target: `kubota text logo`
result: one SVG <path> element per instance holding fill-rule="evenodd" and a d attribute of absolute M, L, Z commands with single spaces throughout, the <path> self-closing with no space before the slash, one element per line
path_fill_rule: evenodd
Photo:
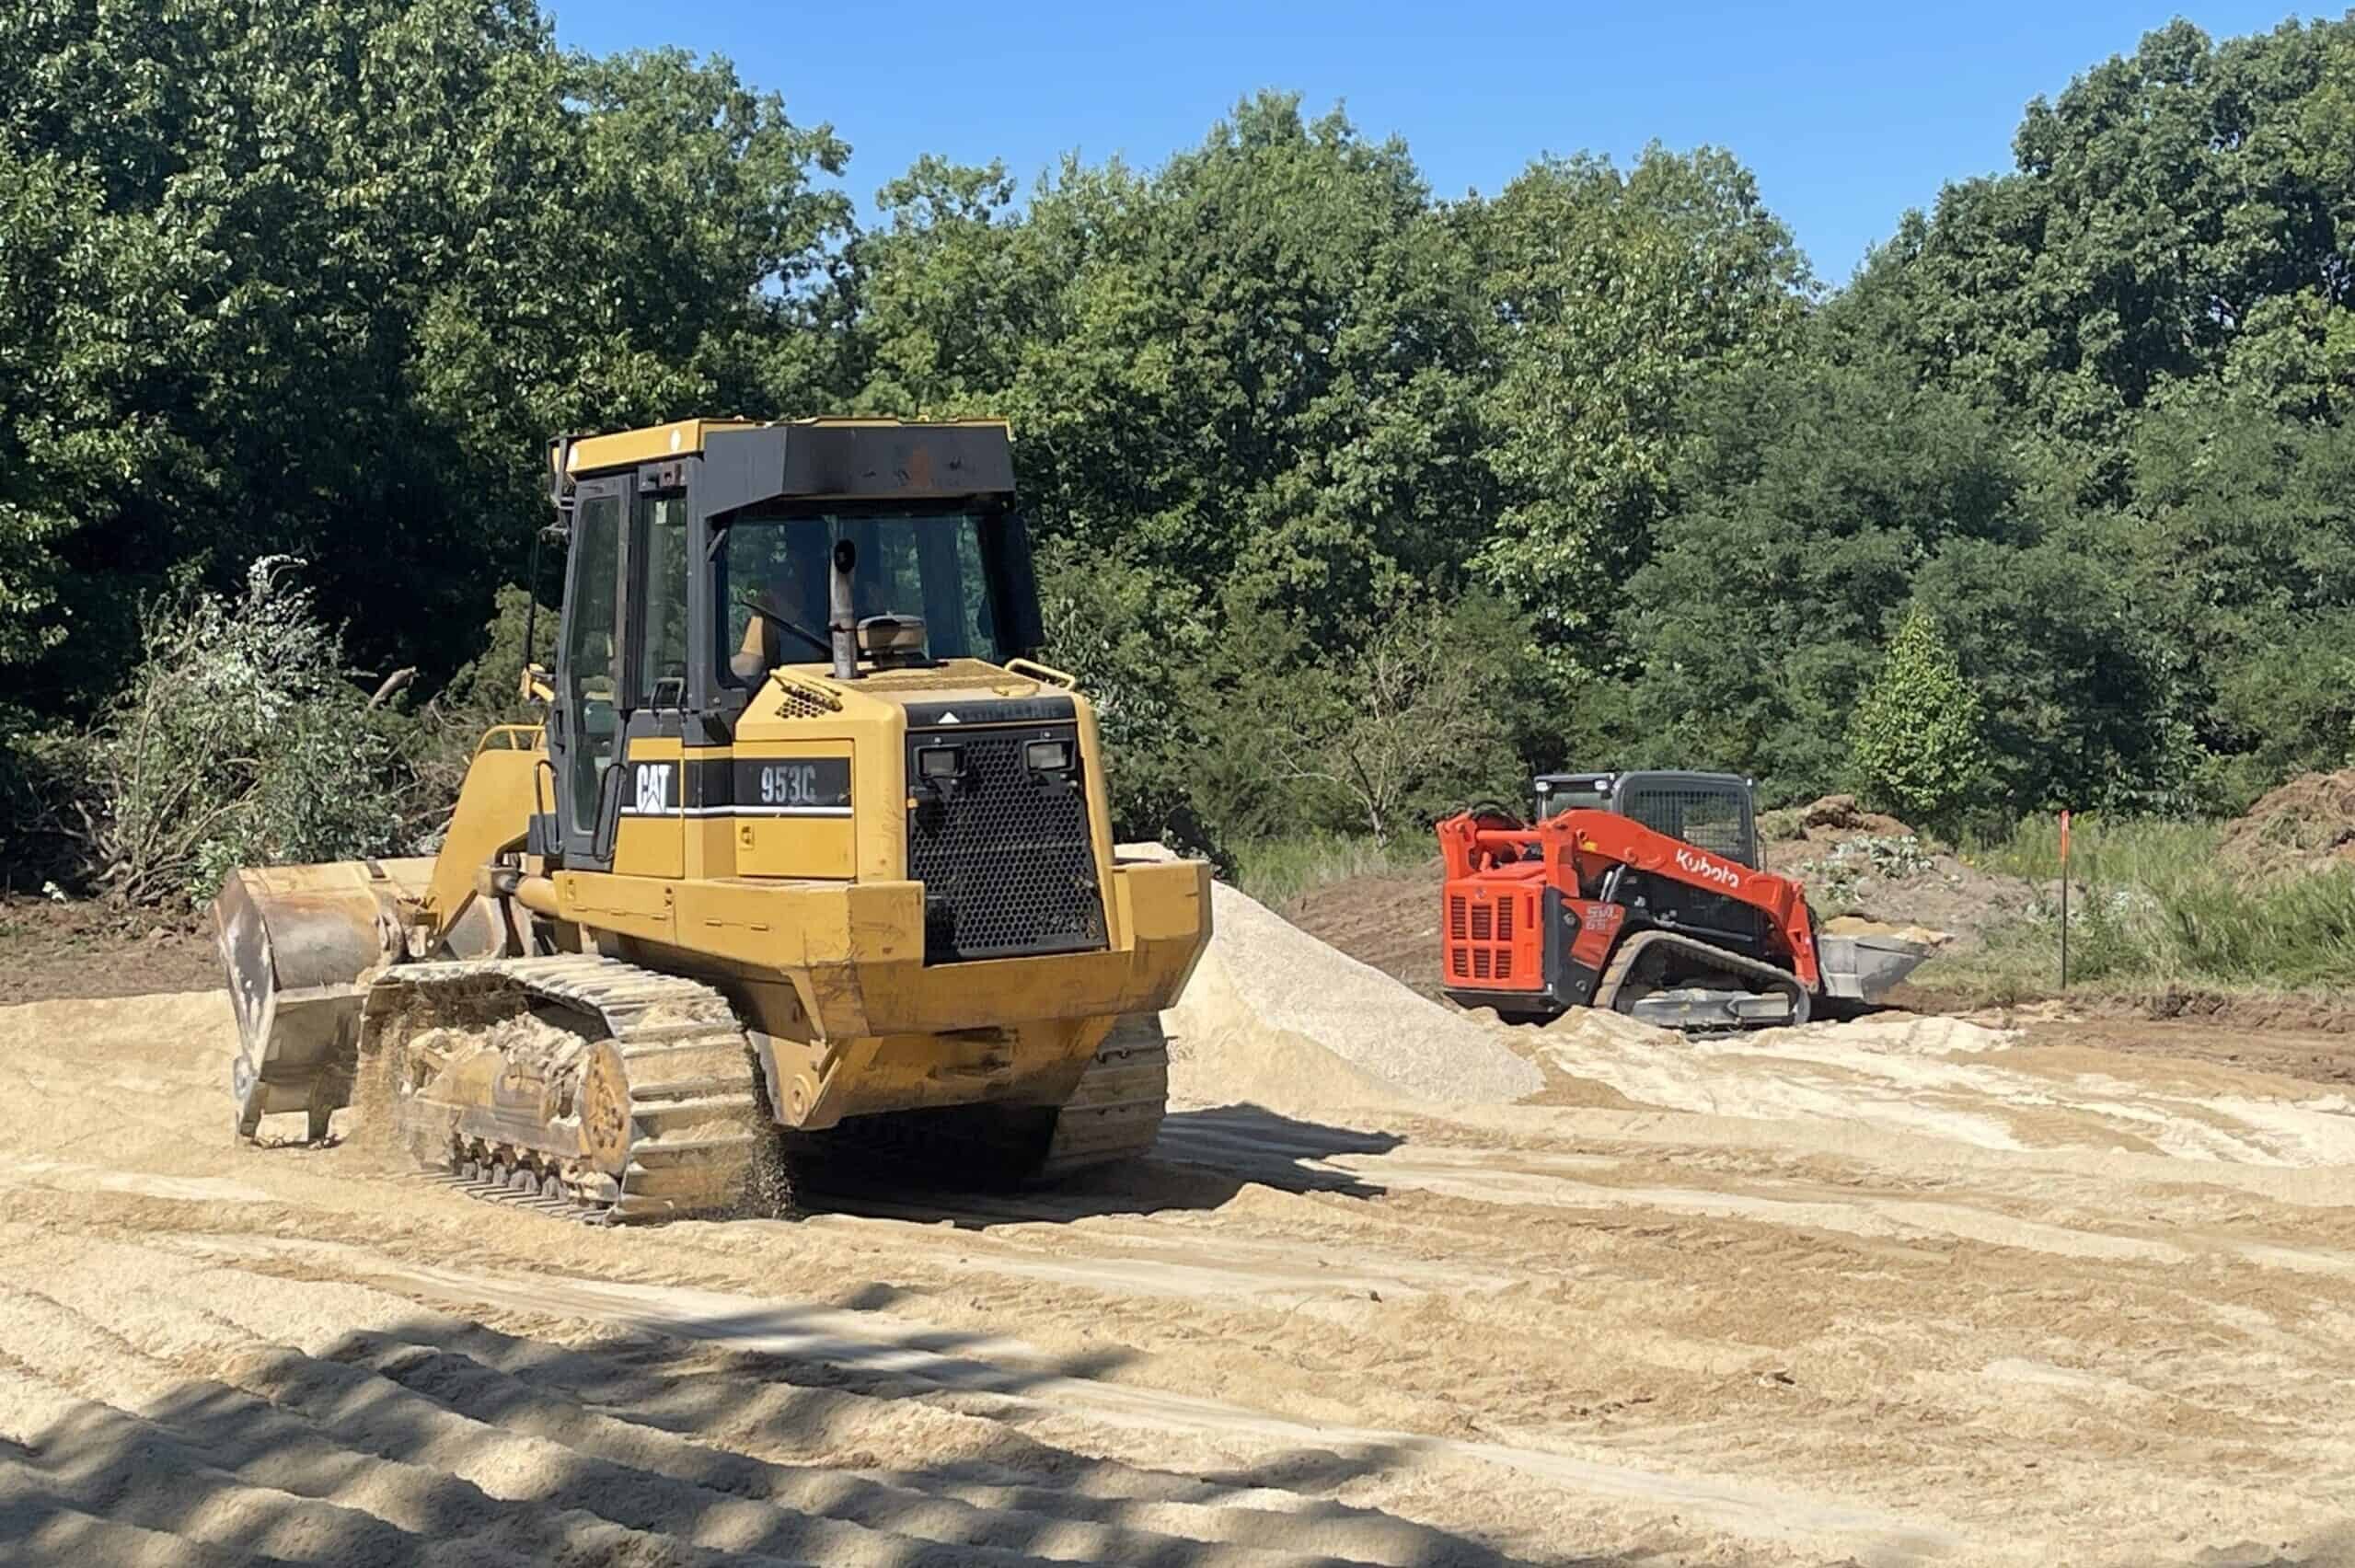
<path fill-rule="evenodd" d="M 1698 877 L 1717 882 L 1729 889 L 1737 889 L 1741 882 L 1740 875 L 1730 867 L 1715 862 L 1705 856 L 1688 849 L 1678 849 L 1673 857 L 1679 868 Z"/>

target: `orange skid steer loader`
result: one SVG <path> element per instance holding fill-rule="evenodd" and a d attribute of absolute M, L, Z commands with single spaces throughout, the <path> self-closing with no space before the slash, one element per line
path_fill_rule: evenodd
<path fill-rule="evenodd" d="M 1923 945 L 1887 937 L 1822 934 L 1799 881 L 1761 869 L 1750 782 L 1735 776 L 1684 771 L 1553 775 L 1537 779 L 1538 821 L 1528 824 L 1502 807 L 1477 807 L 1439 823 L 1437 831 L 1446 870 L 1441 908 L 1444 986 L 1451 999 L 1518 1020 L 1548 1020 L 1577 1006 L 1609 1009 L 1662 1027 L 1708 1031 L 1801 1023 L 1828 1009 L 1875 1002 L 1929 955 Z"/>

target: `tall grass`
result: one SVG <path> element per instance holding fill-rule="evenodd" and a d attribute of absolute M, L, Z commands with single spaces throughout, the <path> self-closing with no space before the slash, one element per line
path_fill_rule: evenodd
<path fill-rule="evenodd" d="M 2320 872 L 2262 880 L 2226 861 L 2218 828 L 2187 822 L 2084 820 L 2072 834 L 2070 933 L 2072 980 L 2112 987 L 2188 983 L 2234 988 L 2342 986 L 2355 984 L 2355 870 L 2336 868 Z M 2021 917 L 1989 933 L 1985 951 L 1953 967 L 1952 977 L 1962 983 L 2008 981 L 2007 989 L 2048 990 L 2056 979 L 2060 927 L 2058 830 L 2049 819 L 2024 824 L 2006 839 L 1970 846 L 1965 857 L 1986 870 L 2025 878 L 2035 892 Z"/>
<path fill-rule="evenodd" d="M 1369 836 L 1319 833 L 1259 840 L 1239 846 L 1232 850 L 1232 884 L 1255 900 L 1275 908 L 1314 888 L 1360 876 L 1389 874 L 1409 870 L 1436 856 L 1437 845 L 1428 833 L 1401 834 L 1383 846 Z"/>

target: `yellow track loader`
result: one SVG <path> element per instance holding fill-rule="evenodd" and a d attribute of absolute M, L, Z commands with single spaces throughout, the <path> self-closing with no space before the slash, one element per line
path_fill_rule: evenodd
<path fill-rule="evenodd" d="M 213 908 L 244 1046 L 232 1074 L 238 1136 L 254 1139 L 265 1114 L 304 1112 L 314 1140 L 355 1095 L 421 1165 L 494 1193 L 596 1219 L 627 1219 L 727 1209 L 745 1201 L 768 1151 L 929 1150 L 980 1178 L 1053 1177 L 1149 1147 L 1161 1116 L 1167 1065 L 1156 1015 L 1176 998 L 1209 937 L 1208 870 L 1200 864 L 1114 854 L 1094 713 L 1070 678 L 1026 657 L 1041 640 L 1036 593 L 1003 423 L 822 420 L 768 424 L 701 421 L 551 444 L 551 483 L 569 550 L 556 667 L 525 674 L 547 721 L 485 734 L 436 857 L 238 871 Z"/>

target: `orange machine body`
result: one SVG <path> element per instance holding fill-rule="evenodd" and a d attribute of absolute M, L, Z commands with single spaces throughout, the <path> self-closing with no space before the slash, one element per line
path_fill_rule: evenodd
<path fill-rule="evenodd" d="M 1446 871 L 1440 909 L 1444 987 L 1460 1001 L 1515 1013 L 1552 1013 L 1591 1002 L 1621 944 L 1644 930 L 1660 929 L 1727 946 L 1746 958 L 1784 970 L 1810 994 L 1823 989 L 1811 915 L 1799 882 L 1703 849 L 1610 811 L 1572 808 L 1527 826 L 1494 813 L 1465 813 L 1440 823 L 1437 830 Z M 1651 910 L 1625 893 L 1631 873 L 1680 884 L 1757 913 L 1755 931 L 1731 932 L 1703 927 Z"/>

